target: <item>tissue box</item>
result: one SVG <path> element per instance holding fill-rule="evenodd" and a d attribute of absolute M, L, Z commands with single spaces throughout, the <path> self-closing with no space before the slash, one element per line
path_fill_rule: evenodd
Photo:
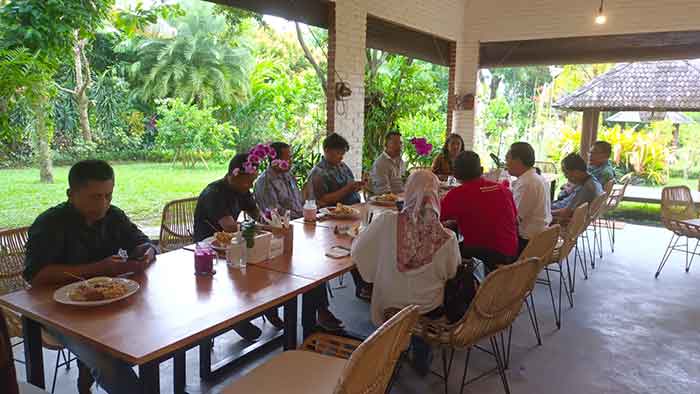
<path fill-rule="evenodd" d="M 253 248 L 247 248 L 247 263 L 257 263 L 268 259 L 270 254 L 270 245 L 273 234 L 267 231 L 256 230 L 255 242 Z"/>
<path fill-rule="evenodd" d="M 291 255 L 293 248 L 293 235 L 294 231 L 293 229 L 293 225 L 290 223 L 288 228 L 282 228 L 274 227 L 267 225 L 257 225 L 256 227 L 264 231 L 271 232 L 275 238 L 283 238 L 283 253 Z"/>

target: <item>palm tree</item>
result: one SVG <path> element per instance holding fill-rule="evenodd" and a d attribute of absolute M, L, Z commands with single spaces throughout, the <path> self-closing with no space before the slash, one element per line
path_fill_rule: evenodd
<path fill-rule="evenodd" d="M 139 87 L 136 92 L 139 98 L 147 102 L 160 98 L 178 97 L 187 103 L 193 103 L 201 108 L 209 106 L 226 106 L 240 102 L 246 99 L 248 92 L 248 72 L 251 62 L 250 50 L 243 44 L 226 42 L 222 37 L 225 27 L 224 17 L 213 15 L 211 7 L 200 6 L 189 10 L 187 15 L 175 20 L 176 36 L 169 38 L 144 38 L 136 44 L 137 61 L 131 66 L 130 73 L 138 82 Z"/>

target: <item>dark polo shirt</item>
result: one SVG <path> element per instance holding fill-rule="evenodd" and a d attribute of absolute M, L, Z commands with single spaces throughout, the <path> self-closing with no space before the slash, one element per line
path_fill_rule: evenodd
<path fill-rule="evenodd" d="M 222 217 L 231 216 L 235 221 L 243 210 L 252 215 L 257 212 L 257 207 L 252 194 L 250 192 L 240 193 L 235 191 L 229 187 L 224 179 L 220 179 L 208 185 L 202 192 L 198 198 L 194 216 L 194 241 L 199 242 L 213 235 L 215 231 L 213 227 L 220 228 L 218 222 Z"/>
<path fill-rule="evenodd" d="M 150 242 L 149 238 L 129 219 L 123 211 L 114 206 L 110 206 L 104 218 L 96 222 L 92 225 L 88 225 L 80 214 L 71 204 L 66 202 L 49 209 L 37 217 L 29 230 L 26 250 L 24 278 L 29 281 L 44 267 L 51 264 L 58 264 L 77 265 L 94 263 L 117 254 L 119 249 L 125 249 L 131 256 L 137 246 Z"/>

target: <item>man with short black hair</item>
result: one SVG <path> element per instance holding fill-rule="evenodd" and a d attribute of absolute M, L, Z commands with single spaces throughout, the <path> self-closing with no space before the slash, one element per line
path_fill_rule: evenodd
<path fill-rule="evenodd" d="M 353 205 L 361 202 L 359 191 L 365 186 L 364 182 L 356 181 L 351 170 L 343 161 L 344 154 L 349 150 L 349 143 L 339 134 L 333 133 L 325 138 L 323 145 L 324 157 L 312 170 L 309 175 L 309 185 L 312 194 L 312 198 L 316 200 L 319 207 L 335 206 L 338 202 L 347 205 Z M 356 287 L 356 297 L 368 301 L 371 296 L 371 286 L 362 279 L 356 269 L 351 271 Z"/>
<path fill-rule="evenodd" d="M 260 175 L 255 183 L 255 190 L 254 195 L 260 209 L 264 211 L 276 209 L 281 213 L 288 211 L 292 220 L 302 217 L 303 213 L 302 195 L 296 183 L 296 178 L 291 174 L 290 170 L 292 163 L 292 154 L 290 146 L 283 142 L 275 142 L 270 145 L 275 151 L 277 157 L 272 160 L 266 170 Z M 326 283 L 324 283 L 305 293 L 302 298 L 302 325 L 307 333 L 312 331 L 316 325 L 327 331 L 337 331 L 343 328 L 342 322 L 334 316 L 330 310 Z"/>
<path fill-rule="evenodd" d="M 441 221 L 455 220 L 464 239 L 460 247 L 463 258 L 477 258 L 484 262 L 489 271 L 496 269 L 498 265 L 511 263 L 516 260 L 518 249 L 517 226 L 517 214 L 512 194 L 505 184 L 493 182 L 482 177 L 483 171 L 479 157 L 474 151 L 466 151 L 459 154 L 455 161 L 454 175 L 462 185 L 449 191 L 442 201 L 441 208 Z"/>
<path fill-rule="evenodd" d="M 340 134 L 333 133 L 325 138 L 323 145 L 324 157 L 311 171 L 309 175 L 309 181 L 312 194 L 319 207 L 333 206 L 340 202 L 345 205 L 352 205 L 361 202 L 359 192 L 364 186 L 364 182 L 356 181 L 351 170 L 343 161 L 344 156 L 350 148 L 348 143 Z"/>
<path fill-rule="evenodd" d="M 251 172 L 246 172 L 246 164 L 248 160 L 249 153 L 241 153 L 234 156 L 229 164 L 228 171 L 224 177 L 209 184 L 201 193 L 198 198 L 194 215 L 194 241 L 199 242 L 214 235 L 216 231 L 237 232 L 239 227 L 237 221 L 241 212 L 245 212 L 254 219 L 259 219 L 259 212 L 253 196 L 250 191 L 257 176 L 257 167 Z M 248 320 L 234 325 L 233 329 L 243 338 L 249 341 L 253 341 L 260 337 L 262 331 Z M 283 328 L 283 321 L 278 317 L 276 309 L 272 309 L 265 314 L 272 325 L 279 329 Z"/>
<path fill-rule="evenodd" d="M 384 150 L 375 161 L 373 165 L 370 177 L 372 182 L 372 194 L 379 195 L 389 193 L 397 194 L 403 192 L 404 187 L 402 177 L 405 170 L 403 161 L 401 157 L 402 147 L 401 134 L 396 131 L 391 131 L 385 135 L 385 146 Z"/>
<path fill-rule="evenodd" d="M 605 186 L 610 180 L 615 180 L 615 172 L 609 160 L 612 153 L 612 148 L 611 144 L 605 141 L 596 141 L 592 146 L 589 155 L 589 163 L 588 170 L 591 175 L 599 182 L 601 186 Z"/>
<path fill-rule="evenodd" d="M 551 211 L 551 200 L 549 190 L 549 185 L 542 176 L 538 174 L 534 167 L 535 161 L 535 151 L 528 142 L 517 142 L 512 144 L 506 156 L 506 167 L 510 175 L 517 178 L 512 185 L 513 198 L 517 209 L 518 219 L 518 229 L 519 255 L 526 246 L 529 240 L 545 230 L 552 220 Z"/>
<path fill-rule="evenodd" d="M 567 223 L 571 217 L 576 208 L 585 203 L 590 203 L 599 195 L 603 193 L 602 187 L 598 181 L 588 173 L 586 164 L 579 154 L 575 153 L 571 153 L 562 160 L 562 170 L 568 181 L 574 186 L 570 194 L 553 202 L 552 205 L 552 214 L 556 222 L 563 223 Z"/>
<path fill-rule="evenodd" d="M 24 277 L 34 288 L 74 281 L 75 277 L 88 278 L 99 276 L 115 276 L 130 272 L 143 272 L 155 259 L 156 250 L 148 238 L 129 219 L 123 211 L 111 204 L 114 183 L 114 171 L 108 163 L 98 160 L 85 160 L 72 166 L 69 172 L 68 201 L 51 208 L 38 216 L 30 228 L 26 249 Z M 109 393 L 140 393 L 141 389 L 138 378 L 130 366 L 125 362 L 115 359 L 77 339 L 47 327 L 45 328 L 91 369 L 101 387 Z M 88 392 L 92 382 L 91 377 L 80 374 L 78 382 L 80 393 Z"/>

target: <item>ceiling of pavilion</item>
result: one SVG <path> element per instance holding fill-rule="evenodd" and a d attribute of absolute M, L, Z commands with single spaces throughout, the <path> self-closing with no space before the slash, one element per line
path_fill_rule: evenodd
<path fill-rule="evenodd" d="M 367 21 L 366 47 L 395 53 L 445 66 L 449 66 L 449 45 L 450 41 L 369 15 Z M 318 0 L 208 0 L 217 3 L 253 11 L 258 13 L 276 16 L 323 28 L 328 28 L 328 22 L 330 5 L 328 1 Z"/>

